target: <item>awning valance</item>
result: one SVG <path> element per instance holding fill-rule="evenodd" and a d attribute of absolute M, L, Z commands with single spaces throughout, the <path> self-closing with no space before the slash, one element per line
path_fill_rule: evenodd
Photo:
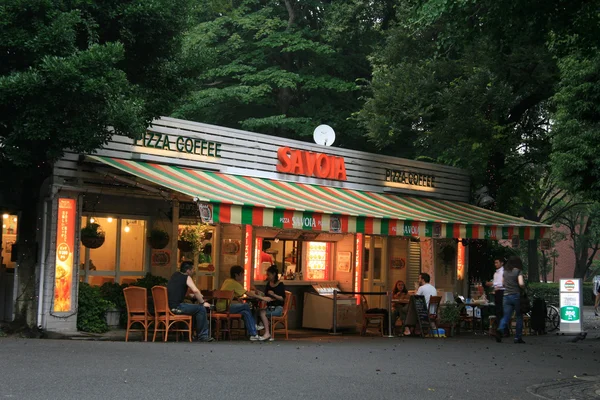
<path fill-rule="evenodd" d="M 523 240 L 546 237 L 550 230 L 549 226 L 480 208 L 467 203 L 362 191 L 235 175 L 129 160 L 98 156 L 89 156 L 93 159 L 151 182 L 187 195 L 209 205 L 214 223 L 249 224 L 257 226 L 330 232 L 357 233 L 397 236 L 417 236 L 447 238 L 509 239 L 516 235 Z"/>

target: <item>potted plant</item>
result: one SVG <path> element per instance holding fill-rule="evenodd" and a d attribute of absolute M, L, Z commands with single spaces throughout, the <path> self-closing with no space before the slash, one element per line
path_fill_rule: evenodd
<path fill-rule="evenodd" d="M 125 326 L 127 319 L 127 308 L 124 296 L 123 289 L 127 287 L 127 284 L 120 284 L 112 282 L 105 282 L 100 288 L 100 292 L 103 299 L 111 303 L 113 306 L 107 310 L 105 316 L 107 324 L 109 328 L 114 328 L 120 325 Z"/>
<path fill-rule="evenodd" d="M 461 311 L 459 305 L 451 302 L 447 302 L 439 306 L 438 315 L 439 322 L 437 325 L 438 328 L 444 328 L 448 336 L 454 336 L 454 330 L 460 321 L 461 315 Z"/>
<path fill-rule="evenodd" d="M 183 252 L 191 252 L 195 254 L 199 253 L 202 249 L 202 242 L 206 236 L 210 231 L 210 225 L 201 223 L 191 226 L 187 226 L 180 231 L 178 239 L 178 248 Z"/>
<path fill-rule="evenodd" d="M 168 233 L 161 229 L 156 228 L 152 229 L 148 238 L 148 241 L 152 249 L 163 249 L 168 245 L 170 237 Z"/>
<path fill-rule="evenodd" d="M 81 241 L 84 246 L 91 249 L 95 249 L 101 247 L 105 240 L 105 232 L 101 229 L 99 224 L 95 223 L 88 223 L 85 227 L 81 229 Z"/>

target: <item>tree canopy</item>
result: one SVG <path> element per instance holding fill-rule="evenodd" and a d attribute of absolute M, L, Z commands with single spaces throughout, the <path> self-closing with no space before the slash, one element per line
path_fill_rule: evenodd
<path fill-rule="evenodd" d="M 310 136 L 317 125 L 327 122 L 338 132 L 339 145 L 356 148 L 364 144 L 362 132 L 350 118 L 361 107 L 364 81 L 370 79 L 371 73 L 368 57 L 383 38 L 382 34 L 393 15 L 392 1 L 361 2 L 303 1 L 288 0 L 284 1 L 244 0 L 234 3 L 213 2 L 196 13 L 197 24 L 187 35 L 184 49 L 192 90 L 183 100 L 173 115 L 188 119 L 252 130 L 273 135 L 303 139 Z"/>

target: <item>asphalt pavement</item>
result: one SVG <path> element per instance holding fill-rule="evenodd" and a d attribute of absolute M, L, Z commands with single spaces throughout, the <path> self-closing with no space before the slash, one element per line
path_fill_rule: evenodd
<path fill-rule="evenodd" d="M 499 344 L 487 337 L 469 336 L 441 339 L 361 337 L 326 337 L 298 340 L 255 343 L 241 341 L 209 343 L 157 343 L 5 338 L 0 340 L 0 399 L 205 399 L 362 399 L 553 399 L 579 399 L 600 397 L 580 397 L 596 393 L 600 361 L 600 341 L 595 334 L 574 344 L 568 336 L 547 335 L 536 337 L 525 337 L 527 344 L 517 345 L 508 340 Z"/>

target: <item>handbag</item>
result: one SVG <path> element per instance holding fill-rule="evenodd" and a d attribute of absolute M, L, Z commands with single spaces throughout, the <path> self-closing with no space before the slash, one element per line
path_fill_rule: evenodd
<path fill-rule="evenodd" d="M 520 310 L 521 314 L 526 314 L 530 312 L 531 310 L 531 304 L 528 296 L 526 291 L 522 289 L 520 297 Z"/>

